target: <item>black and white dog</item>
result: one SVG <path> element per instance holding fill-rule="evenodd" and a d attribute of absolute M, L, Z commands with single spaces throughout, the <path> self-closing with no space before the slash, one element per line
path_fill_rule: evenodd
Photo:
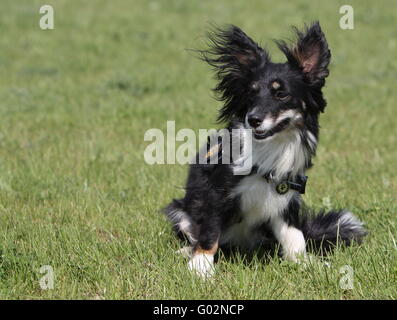
<path fill-rule="evenodd" d="M 348 245 L 353 242 L 360 242 L 366 233 L 361 222 L 347 210 L 323 212 L 313 216 L 303 209 L 301 197 L 306 183 L 305 171 L 312 166 L 311 159 L 315 154 L 319 133 L 318 113 L 325 111 L 326 102 L 321 91 L 329 72 L 328 67 L 331 55 L 327 42 L 318 21 L 301 31 L 296 30 L 297 39 L 295 44 L 289 45 L 283 41 L 275 41 L 288 60 L 284 63 L 272 63 L 268 53 L 236 26 L 219 29 L 209 35 L 211 47 L 208 51 L 200 51 L 202 59 L 214 67 L 219 81 L 215 89 L 224 104 L 219 113 L 219 122 L 227 123 L 226 129 L 252 129 L 252 171 L 247 175 L 235 175 L 234 164 L 191 164 L 184 199 L 175 200 L 165 208 L 165 213 L 171 221 L 177 234 L 190 242 L 191 248 L 189 267 L 202 276 L 212 276 L 214 255 L 220 245 L 256 248 L 272 238 L 280 244 L 284 258 L 296 262 L 305 257 L 307 240 L 316 243 L 322 248 L 328 249 L 338 242 Z"/>

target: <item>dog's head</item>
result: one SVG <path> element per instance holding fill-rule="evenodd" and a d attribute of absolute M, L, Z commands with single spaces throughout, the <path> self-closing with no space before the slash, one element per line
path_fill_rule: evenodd
<path fill-rule="evenodd" d="M 269 54 L 236 26 L 231 26 L 223 30 L 218 29 L 209 36 L 211 47 L 208 51 L 203 51 L 203 59 L 215 68 L 218 81 L 215 91 L 219 94 L 219 99 L 225 102 L 219 114 L 219 122 L 235 120 L 244 123 L 246 128 L 253 129 L 254 137 L 258 140 L 262 140 L 288 129 L 303 127 L 308 119 L 317 119 L 319 112 L 323 112 L 326 104 L 321 91 L 329 72 L 328 67 L 331 55 L 324 35 L 317 21 L 302 32 L 295 29 L 297 36 L 296 43 L 289 45 L 283 41 L 276 41 L 277 45 L 287 58 L 287 63 L 272 63 Z"/>

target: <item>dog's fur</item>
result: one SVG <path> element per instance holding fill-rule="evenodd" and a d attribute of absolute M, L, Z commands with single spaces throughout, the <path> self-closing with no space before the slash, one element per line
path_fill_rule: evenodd
<path fill-rule="evenodd" d="M 208 51 L 200 51 L 202 59 L 214 68 L 219 81 L 215 89 L 224 104 L 219 113 L 218 122 L 227 123 L 226 129 L 253 129 L 252 164 L 258 169 L 254 173 L 244 176 L 234 174 L 234 164 L 191 164 L 185 197 L 169 204 L 165 211 L 179 236 L 188 240 L 193 248 L 189 267 L 204 277 L 213 273 L 213 257 L 219 246 L 226 245 L 250 248 L 255 248 L 272 239 L 280 243 L 284 259 L 295 261 L 306 256 L 306 245 L 309 240 L 322 249 L 329 249 L 338 242 L 348 245 L 361 240 L 366 233 L 361 222 L 347 210 L 323 212 L 314 216 L 302 209 L 301 194 L 291 189 L 285 194 L 276 193 L 275 184 L 286 177 L 294 178 L 305 173 L 312 165 L 311 160 L 315 154 L 319 135 L 319 115 L 327 105 L 321 90 L 329 73 L 328 67 L 331 56 L 327 41 L 317 21 L 301 32 L 295 29 L 297 36 L 296 44 L 290 45 L 283 41 L 275 41 L 288 60 L 284 63 L 272 63 L 268 53 L 236 26 L 219 29 L 209 35 L 211 47 Z M 270 182 L 262 177 L 270 171 L 273 178 Z"/>

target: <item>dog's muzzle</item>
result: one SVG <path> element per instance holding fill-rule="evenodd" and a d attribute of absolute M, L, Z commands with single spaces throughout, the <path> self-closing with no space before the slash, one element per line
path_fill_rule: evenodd
<path fill-rule="evenodd" d="M 262 140 L 267 138 L 283 130 L 290 124 L 291 120 L 289 117 L 282 120 L 277 123 L 270 115 L 264 119 L 256 115 L 251 115 L 247 117 L 248 125 L 252 128 L 254 137 L 258 140 Z"/>

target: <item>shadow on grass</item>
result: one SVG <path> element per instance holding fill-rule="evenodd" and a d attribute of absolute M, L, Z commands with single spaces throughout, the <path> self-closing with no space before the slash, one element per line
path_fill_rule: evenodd
<path fill-rule="evenodd" d="M 282 249 L 277 242 L 268 242 L 252 249 L 248 249 L 239 247 L 227 246 L 222 246 L 214 257 L 216 262 L 220 259 L 233 263 L 241 263 L 247 266 L 251 265 L 254 263 L 268 264 L 275 259 L 282 259 Z M 306 245 L 306 252 L 326 261 L 336 250 L 341 250 L 346 249 L 346 245 L 340 243 L 336 245 L 330 242 L 308 241 Z M 360 243 L 353 243 L 350 245 L 360 246 Z"/>
<path fill-rule="evenodd" d="M 247 266 L 249 266 L 255 263 L 260 263 L 265 265 L 270 263 L 270 261 L 276 258 L 281 258 L 281 250 L 279 245 L 275 243 L 268 243 L 252 249 L 243 248 L 239 247 L 227 246 L 222 246 L 215 256 L 215 262 L 221 259 L 231 263 L 241 263 Z"/>

